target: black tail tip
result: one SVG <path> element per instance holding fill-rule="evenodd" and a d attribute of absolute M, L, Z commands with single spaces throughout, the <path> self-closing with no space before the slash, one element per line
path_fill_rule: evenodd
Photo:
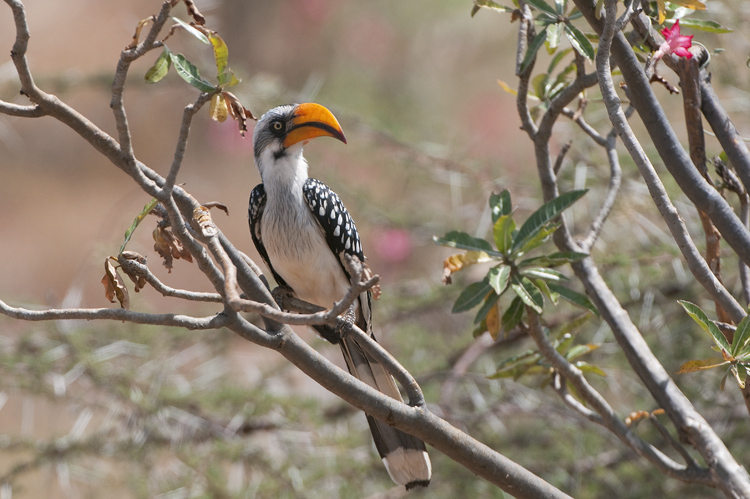
<path fill-rule="evenodd" d="M 423 480 L 413 481 L 406 484 L 405 483 L 405 487 L 407 491 L 411 490 L 415 488 L 424 488 L 428 486 L 430 482 L 429 478 L 428 480 Z"/>

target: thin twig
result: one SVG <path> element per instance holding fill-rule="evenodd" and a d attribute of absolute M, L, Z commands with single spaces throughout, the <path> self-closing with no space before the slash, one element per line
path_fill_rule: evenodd
<path fill-rule="evenodd" d="M 148 283 L 158 292 L 164 296 L 184 299 L 190 301 L 217 302 L 221 303 L 223 299 L 221 295 L 217 293 L 194 292 L 170 287 L 161 282 L 150 270 L 147 266 L 135 260 L 123 258 L 119 258 L 118 261 L 125 272 L 130 275 L 143 276 Z"/>
<path fill-rule="evenodd" d="M 649 419 L 652 423 L 662 435 L 670 444 L 683 458 L 688 466 L 692 466 L 697 467 L 698 465 L 683 445 L 674 438 L 674 437 L 660 421 L 654 411 L 649 414 Z"/>

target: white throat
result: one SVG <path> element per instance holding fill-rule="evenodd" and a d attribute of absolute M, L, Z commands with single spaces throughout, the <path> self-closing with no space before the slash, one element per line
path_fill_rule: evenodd
<path fill-rule="evenodd" d="M 280 195 L 288 196 L 289 192 L 302 193 L 302 188 L 308 177 L 308 163 L 302 155 L 302 144 L 295 144 L 286 150 L 284 155 L 276 159 L 274 151 L 267 147 L 258 159 L 258 166 L 262 181 L 265 187 L 266 193 L 269 198 L 274 198 Z"/>

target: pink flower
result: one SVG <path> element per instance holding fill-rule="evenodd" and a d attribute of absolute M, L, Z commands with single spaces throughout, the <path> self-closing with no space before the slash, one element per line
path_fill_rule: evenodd
<path fill-rule="evenodd" d="M 688 59 L 692 58 L 692 53 L 687 49 L 691 48 L 693 35 L 688 36 L 684 36 L 680 34 L 679 20 L 676 20 L 672 28 L 664 27 L 661 33 L 665 38 L 665 42 L 660 47 L 654 55 L 654 60 L 657 61 L 667 54 L 673 53 L 679 57 L 684 57 Z"/>

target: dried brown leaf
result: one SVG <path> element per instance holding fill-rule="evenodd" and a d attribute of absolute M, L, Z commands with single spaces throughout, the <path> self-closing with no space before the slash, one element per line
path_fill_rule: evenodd
<path fill-rule="evenodd" d="M 485 322 L 487 326 L 487 330 L 490 334 L 493 340 L 496 341 L 498 340 L 501 329 L 501 319 L 498 305 L 496 304 L 491 307 L 486 316 Z"/>
<path fill-rule="evenodd" d="M 665 78 L 655 73 L 651 78 L 650 82 L 655 82 L 660 83 L 672 94 L 680 94 L 679 90 L 668 82 Z"/>
<path fill-rule="evenodd" d="M 238 122 L 239 130 L 240 134 L 244 137 L 244 135 L 247 130 L 247 119 L 256 120 L 251 111 L 244 107 L 236 96 L 230 92 L 222 90 L 221 95 L 223 95 L 226 102 L 229 114 L 232 118 Z"/>
<path fill-rule="evenodd" d="M 224 211 L 227 216 L 229 215 L 228 208 L 227 206 L 219 202 L 208 202 L 203 204 L 203 206 L 209 209 L 216 208 L 220 209 L 220 210 Z"/>
<path fill-rule="evenodd" d="M 105 296 L 111 303 L 115 303 L 115 297 L 120 304 L 121 308 L 129 309 L 129 297 L 127 289 L 124 284 L 124 282 L 113 263 L 116 259 L 110 256 L 105 261 L 105 274 L 101 281 L 105 288 Z"/>
<path fill-rule="evenodd" d="M 173 266 L 173 259 L 183 259 L 188 262 L 192 262 L 192 256 L 168 228 L 157 226 L 153 233 L 153 237 L 155 241 L 154 250 L 158 252 L 164 259 L 163 263 L 170 273 Z"/>
<path fill-rule="evenodd" d="M 138 45 L 141 31 L 146 24 L 154 20 L 154 16 L 151 16 L 142 20 L 137 24 L 135 32 L 132 40 L 130 44 L 126 46 L 125 50 L 129 50 L 134 48 Z"/>
<path fill-rule="evenodd" d="M 187 8 L 189 15 L 194 19 L 195 23 L 202 26 L 205 25 L 205 19 L 203 15 L 199 11 L 192 0 L 183 0 Z"/>
<path fill-rule="evenodd" d="M 641 410 L 635 411 L 630 413 L 628 417 L 625 420 L 625 424 L 629 427 L 643 419 L 649 418 L 650 414 L 648 411 Z"/>

